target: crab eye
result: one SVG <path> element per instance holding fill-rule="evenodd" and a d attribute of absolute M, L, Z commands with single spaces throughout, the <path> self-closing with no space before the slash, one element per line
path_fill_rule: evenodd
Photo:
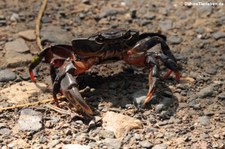
<path fill-rule="evenodd" d="M 102 43 L 104 41 L 104 37 L 102 35 L 98 35 L 98 37 L 94 40 L 98 43 Z"/>
<path fill-rule="evenodd" d="M 131 38 L 133 36 L 129 33 L 131 32 L 129 31 L 125 33 L 123 37 L 123 38 L 127 40 Z"/>

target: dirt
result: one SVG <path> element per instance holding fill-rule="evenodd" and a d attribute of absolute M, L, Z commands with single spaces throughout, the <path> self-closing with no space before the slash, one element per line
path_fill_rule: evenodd
<path fill-rule="evenodd" d="M 217 5 L 198 3 L 204 1 L 189 1 L 199 5 L 188 6 L 189 3 L 173 0 L 167 2 L 142 0 L 138 1 L 132 0 L 105 1 L 89 0 L 49 0 L 42 19 L 40 36 L 43 47 L 52 44 L 70 44 L 73 39 L 80 37 L 86 37 L 91 34 L 104 29 L 115 28 L 135 29 L 141 32 L 154 32 L 163 34 L 167 36 L 167 42 L 177 60 L 181 70 L 182 78 L 179 83 L 174 80 L 174 76 L 157 83 L 159 97 L 144 108 L 138 108 L 134 102 L 138 93 L 145 97 L 144 93 L 148 87 L 148 69 L 137 69 L 121 61 L 94 66 L 85 74 L 78 77 L 80 89 L 85 89 L 83 96 L 95 113 L 92 119 L 78 117 L 74 108 L 71 114 L 63 114 L 54 110 L 46 103 L 0 111 L 0 148 L 65 148 L 67 144 L 78 144 L 84 147 L 95 148 L 152 148 L 156 149 L 167 148 L 199 148 L 203 149 L 208 148 L 225 149 L 225 65 L 225 3 L 221 0 L 214 0 Z M 30 35 L 35 28 L 35 20 L 42 2 L 33 0 L 28 1 L 24 0 L 17 1 L 13 0 L 0 1 L 0 71 L 8 69 L 13 72 L 12 76 L 7 78 L 7 73 L 0 84 L 1 91 L 15 84 L 19 84 L 23 81 L 31 82 L 28 72 L 28 66 L 32 55 L 38 54 L 39 50 L 33 35 L 24 38 L 28 50 L 13 51 L 12 57 L 7 50 L 5 44 L 21 40 L 20 31 L 28 31 Z M 123 137 L 117 138 L 113 132 L 103 128 L 102 120 L 109 110 L 111 111 L 135 118 L 142 122 L 142 128 L 129 130 Z M 27 102 L 34 102 L 51 97 L 51 83 L 49 73 L 49 68 L 47 64 L 41 64 L 37 80 L 49 86 L 40 94 L 33 94 Z M 39 113 L 40 122 L 38 122 L 38 128 L 33 130 L 20 129 L 18 122 L 26 109 Z M 12 99 L 8 99 L 0 95 L 0 108 L 13 106 Z M 59 102 L 64 110 L 70 109 L 65 98 Z M 20 45 L 14 45 L 18 50 Z M 20 62 L 14 57 L 20 57 Z M 165 74 L 165 68 L 160 72 Z M 156 45 L 156 49 L 161 47 Z M 54 105 L 54 101 L 49 104 Z"/>

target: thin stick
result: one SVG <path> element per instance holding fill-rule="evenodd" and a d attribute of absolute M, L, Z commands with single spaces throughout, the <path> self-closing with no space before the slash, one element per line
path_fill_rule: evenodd
<path fill-rule="evenodd" d="M 35 25 L 36 29 L 35 31 L 36 35 L 36 41 L 38 46 L 40 50 L 43 50 L 43 48 L 41 44 L 40 34 L 40 30 L 41 24 L 40 26 L 41 22 L 41 19 L 47 4 L 47 0 L 43 0 L 41 7 L 38 13 L 38 15 L 36 21 L 36 27 Z"/>

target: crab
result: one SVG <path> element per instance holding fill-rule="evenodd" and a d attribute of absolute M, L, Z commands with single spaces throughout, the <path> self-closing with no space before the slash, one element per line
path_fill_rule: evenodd
<path fill-rule="evenodd" d="M 111 29 L 98 32 L 86 38 L 79 38 L 72 41 L 72 45 L 56 45 L 46 48 L 33 58 L 33 60 L 29 67 L 30 79 L 35 82 L 33 70 L 44 58 L 45 62 L 50 64 L 50 73 L 53 85 L 53 97 L 58 107 L 59 103 L 56 95 L 61 92 L 68 100 L 72 105 L 80 107 L 80 109 L 89 116 L 93 116 L 93 111 L 84 100 L 79 92 L 79 86 L 76 80 L 77 76 L 84 73 L 94 65 L 99 64 L 109 59 L 122 60 L 129 64 L 137 67 L 148 68 L 149 72 L 148 78 L 149 82 L 149 89 L 146 98 L 142 104 L 144 106 L 151 101 L 155 93 L 157 81 L 161 78 L 160 72 L 160 67 L 159 63 L 162 63 L 169 70 L 163 78 L 167 78 L 174 71 L 176 81 L 179 81 L 181 76 L 178 67 L 177 62 L 169 47 L 166 42 L 166 36 L 158 33 L 144 33 L 140 34 L 137 30 L 115 29 Z M 157 52 L 150 49 L 159 43 L 161 46 L 161 51 Z"/>

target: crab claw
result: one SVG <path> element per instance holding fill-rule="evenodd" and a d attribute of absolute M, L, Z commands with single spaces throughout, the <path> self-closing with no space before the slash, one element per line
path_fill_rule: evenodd
<path fill-rule="evenodd" d="M 64 77 L 61 81 L 61 84 L 60 82 L 62 92 L 66 97 L 69 102 L 75 107 L 80 107 L 83 111 L 84 112 L 89 116 L 91 116 L 93 115 L 93 111 L 91 109 L 84 100 L 79 92 L 78 87 L 78 85 L 75 78 L 69 73 L 66 73 Z"/>

